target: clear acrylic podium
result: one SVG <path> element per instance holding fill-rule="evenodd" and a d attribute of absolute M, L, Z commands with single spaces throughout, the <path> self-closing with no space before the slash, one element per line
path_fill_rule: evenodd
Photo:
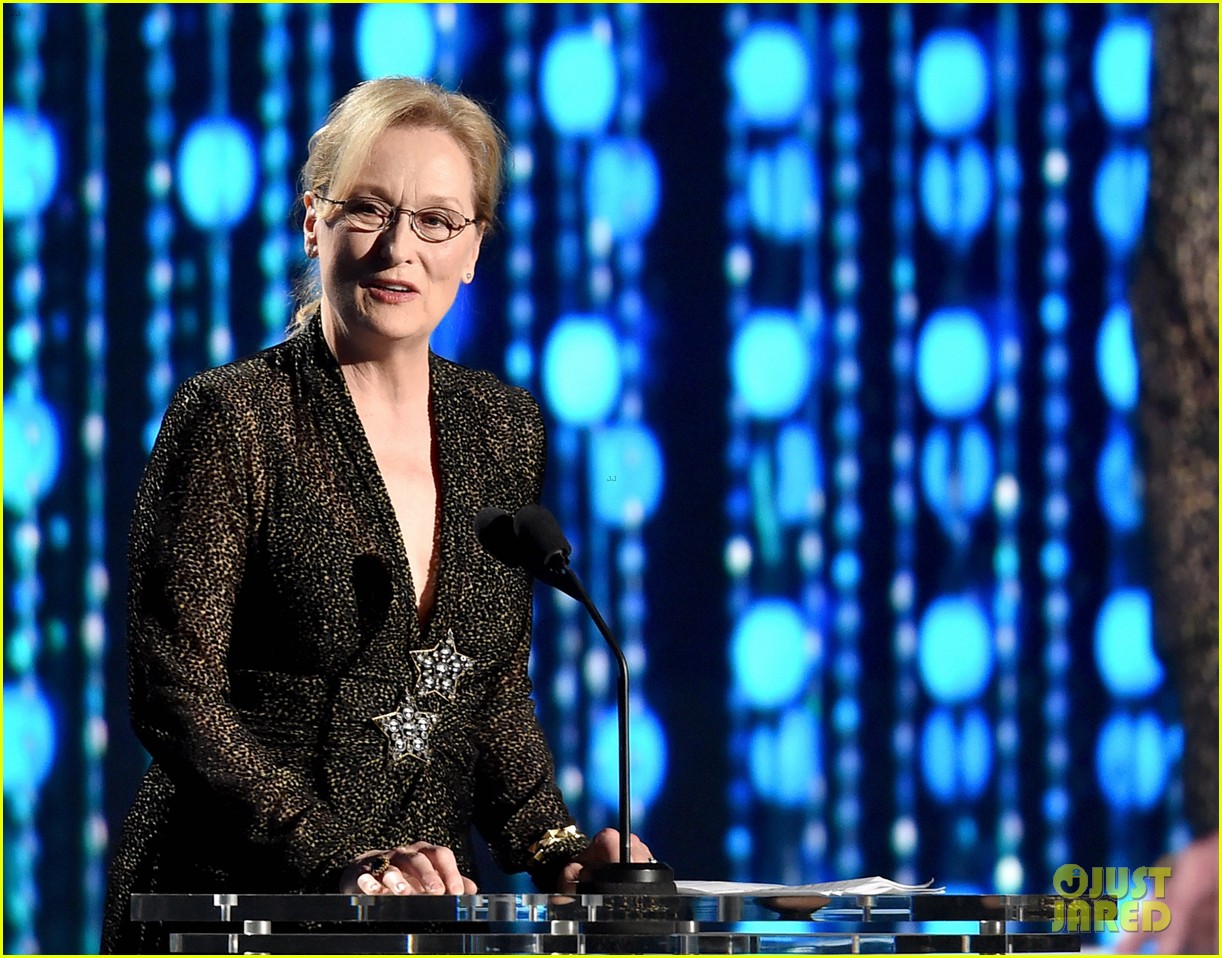
<path fill-rule="evenodd" d="M 134 921 L 161 923 L 174 953 L 191 954 L 882 954 L 955 953 L 996 954 L 1080 952 L 1080 934 L 1054 930 L 1055 895 L 941 895 L 821 897 L 681 896 L 659 898 L 597 895 L 488 894 L 444 896 L 134 894 L 131 906 Z"/>

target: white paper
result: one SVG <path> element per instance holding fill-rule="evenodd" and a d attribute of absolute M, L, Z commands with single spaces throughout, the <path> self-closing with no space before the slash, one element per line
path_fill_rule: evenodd
<path fill-rule="evenodd" d="M 796 896 L 828 896 L 936 894 L 945 892 L 944 886 L 934 887 L 932 879 L 926 883 L 915 885 L 898 883 L 878 876 L 821 883 L 798 885 L 786 885 L 716 881 L 676 881 L 679 894 L 692 895 Z"/>

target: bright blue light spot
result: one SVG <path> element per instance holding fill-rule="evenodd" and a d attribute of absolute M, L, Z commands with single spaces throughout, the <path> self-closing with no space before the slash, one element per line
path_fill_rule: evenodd
<path fill-rule="evenodd" d="M 974 420 L 965 424 L 962 429 L 953 430 L 942 423 L 934 426 L 926 437 L 921 449 L 920 470 L 922 485 L 928 503 L 948 530 L 977 515 L 989 501 L 993 478 L 994 459 L 991 439 L 982 425 Z"/>
<path fill-rule="evenodd" d="M 598 134 L 605 129 L 613 114 L 618 92 L 618 76 L 612 49 L 608 40 L 588 29 L 570 28 L 557 33 L 549 42 L 542 58 L 540 89 L 543 108 L 553 128 L 562 135 L 574 136 Z"/>
<path fill-rule="evenodd" d="M 940 703 L 949 704 L 970 700 L 983 692 L 990 678 L 993 663 L 991 626 L 978 602 L 965 597 L 946 596 L 935 600 L 926 610 L 920 621 L 918 637 L 918 665 L 923 684 L 930 695 Z"/>
<path fill-rule="evenodd" d="M 1101 233 L 1115 253 L 1125 253 L 1132 249 L 1142 231 L 1149 176 L 1149 156 L 1143 147 L 1111 147 L 1099 167 L 1095 178 L 1093 196 L 1095 217 Z"/>
<path fill-rule="evenodd" d="M 946 708 L 937 708 L 927 718 L 922 732 L 920 754 L 923 777 L 930 792 L 940 801 L 948 802 L 954 799 L 956 792 L 956 774 L 955 769 L 957 737 L 952 717 Z"/>
<path fill-rule="evenodd" d="M 591 216 L 606 222 L 614 238 L 641 238 L 649 231 L 655 220 L 660 199 L 660 176 L 656 160 L 649 146 L 641 141 L 613 139 L 600 142 L 594 151 L 586 170 L 585 191 L 586 204 Z"/>
<path fill-rule="evenodd" d="M 807 339 L 791 315 L 783 312 L 765 310 L 753 314 L 738 331 L 731 348 L 731 374 L 737 395 L 746 406 L 749 414 L 762 418 L 781 418 L 795 411 L 806 395 L 812 374 L 812 359 Z"/>
<path fill-rule="evenodd" d="M 776 505 L 778 515 L 783 522 L 794 523 L 805 521 L 813 514 L 814 502 L 822 487 L 822 465 L 815 433 L 806 425 L 791 423 L 783 427 L 777 438 L 777 482 Z"/>
<path fill-rule="evenodd" d="M 1148 115 L 1151 56 L 1151 28 L 1148 22 L 1136 19 L 1125 19 L 1112 22 L 1105 26 L 1095 47 L 1093 65 L 1093 81 L 1096 97 L 1103 112 L 1109 123 L 1119 126 L 1138 126 L 1145 123 Z"/>
<path fill-rule="evenodd" d="M 855 552 L 843 551 L 837 554 L 832 564 L 832 580 L 839 589 L 850 589 L 855 587 L 860 580 L 861 568 L 860 560 Z"/>
<path fill-rule="evenodd" d="M 989 782 L 992 760 L 992 735 L 989 723 L 981 709 L 973 708 L 964 717 L 959 732 L 957 765 L 959 770 L 962 794 L 967 798 L 975 799 L 981 796 Z"/>
<path fill-rule="evenodd" d="M 1110 716 L 1099 734 L 1096 747 L 1096 771 L 1100 787 L 1109 803 L 1118 809 L 1149 809 L 1162 797 L 1168 773 L 1167 734 L 1156 716 L 1148 710 L 1135 718 L 1124 712 L 1117 711 Z"/>
<path fill-rule="evenodd" d="M 41 115 L 20 109 L 5 107 L 3 115 L 3 215 L 5 219 L 41 215 L 54 193 L 58 177 L 59 153 L 54 131 L 49 121 Z"/>
<path fill-rule="evenodd" d="M 665 779 L 667 760 L 667 746 L 664 732 L 655 714 L 646 704 L 637 699 L 630 717 L 631 759 L 629 772 L 632 786 L 633 810 L 638 811 L 655 800 Z M 619 775 L 618 713 L 612 707 L 597 718 L 591 736 L 590 787 L 601 802 L 614 806 L 618 803 Z"/>
<path fill-rule="evenodd" d="M 774 784 L 772 794 L 779 803 L 796 807 L 805 807 L 820 789 L 822 772 L 821 751 L 817 723 L 810 711 L 799 707 L 787 710 L 782 719 L 775 738 L 776 760 L 772 779 Z"/>
<path fill-rule="evenodd" d="M 181 202 L 190 219 L 199 226 L 207 229 L 232 227 L 247 213 L 254 195 L 256 182 L 256 154 L 252 139 L 246 129 L 235 120 L 225 117 L 209 117 L 195 122 L 188 130 L 179 149 L 176 182 Z"/>
<path fill-rule="evenodd" d="M 964 242 L 973 238 L 986 221 L 992 201 L 992 181 L 989 157 L 977 140 L 968 140 L 952 152 L 945 144 L 936 143 L 928 148 L 922 162 L 920 174 L 920 196 L 923 210 L 931 227 L 939 236 L 952 241 Z"/>
<path fill-rule="evenodd" d="M 1109 308 L 1100 327 L 1096 343 L 1096 362 L 1099 378 L 1104 394 L 1113 408 L 1123 412 L 1131 411 L 1136 404 L 1138 396 L 1139 368 L 1132 334 L 1130 310 L 1123 304 L 1116 304 Z"/>
<path fill-rule="evenodd" d="M 6 796 L 19 795 L 42 785 L 54 763 L 56 751 L 56 724 L 53 708 L 36 681 L 31 678 L 18 682 L 6 682 L 4 689 L 4 714 L 3 733 L 4 765 L 3 786 Z"/>
<path fill-rule="evenodd" d="M 652 515 L 660 500 L 664 481 L 664 466 L 660 447 L 652 431 L 645 426 L 630 424 L 599 429 L 594 432 L 589 459 L 589 490 L 593 511 L 602 522 L 619 527 L 637 525 Z"/>
<path fill-rule="evenodd" d="M 964 30 L 945 29 L 932 32 L 922 45 L 917 57 L 916 97 L 918 108 L 926 127 L 934 134 L 947 137 L 961 136 L 970 133 L 980 122 L 987 108 L 989 97 L 989 80 L 983 47 L 976 37 Z"/>
<path fill-rule="evenodd" d="M 621 366 L 617 340 L 608 323 L 599 317 L 573 314 L 561 318 L 552 329 L 544 349 L 542 377 L 544 394 L 554 415 L 563 422 L 576 425 L 587 425 L 601 421 L 609 415 L 619 395 L 621 384 Z"/>
<path fill-rule="evenodd" d="M 763 599 L 752 604 L 737 622 L 731 640 L 731 664 L 737 686 L 749 704 L 759 708 L 774 708 L 790 702 L 804 688 L 813 660 L 813 650 L 808 640 L 802 615 L 792 603 L 778 599 Z"/>
<path fill-rule="evenodd" d="M 1110 430 L 1099 459 L 1096 476 L 1096 494 L 1105 515 L 1111 525 L 1119 531 L 1133 531 L 1141 524 L 1143 517 L 1142 487 L 1143 481 L 1132 437 L 1124 424 L 1116 424 Z"/>
<path fill-rule="evenodd" d="M 1097 618 L 1094 633 L 1094 650 L 1097 667 L 1110 693 L 1119 698 L 1136 698 L 1149 694 L 1159 687 L 1163 678 L 1163 669 L 1154 652 L 1152 634 L 1151 605 L 1148 593 L 1140 589 L 1122 589 L 1112 592 L 1104 602 Z"/>
<path fill-rule="evenodd" d="M 981 318 L 969 308 L 951 308 L 939 309 L 927 319 L 919 336 L 917 354 L 917 387 L 927 407 L 938 417 L 964 417 L 974 414 L 984 402 L 991 383 L 991 362 L 989 341 Z"/>
<path fill-rule="evenodd" d="M 793 241 L 812 235 L 818 228 L 820 220 L 819 182 L 814 153 L 800 140 L 788 138 L 773 150 L 759 149 L 752 155 L 748 175 L 748 197 L 752 223 L 759 232 L 781 241 Z"/>
<path fill-rule="evenodd" d="M 362 77 L 368 79 L 390 75 L 403 75 L 425 79 L 433 72 L 436 55 L 437 37 L 429 6 L 421 4 L 378 4 L 364 4 L 358 15 L 355 33 L 356 58 Z"/>
<path fill-rule="evenodd" d="M 61 459 L 61 438 L 57 416 L 49 405 L 36 396 L 10 395 L 5 397 L 3 407 L 3 499 L 5 507 L 23 515 L 33 509 L 52 487 L 56 479 Z"/>
<path fill-rule="evenodd" d="M 765 127 L 783 126 L 795 120 L 810 92 L 812 66 L 797 30 L 785 25 L 768 23 L 752 26 L 739 41 L 731 56 L 729 67 L 730 80 L 736 102 L 748 122 Z"/>

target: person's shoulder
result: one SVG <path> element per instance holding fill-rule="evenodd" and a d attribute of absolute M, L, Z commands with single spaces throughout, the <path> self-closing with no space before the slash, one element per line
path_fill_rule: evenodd
<path fill-rule="evenodd" d="M 298 345 L 290 339 L 228 363 L 203 370 L 187 378 L 176 390 L 174 406 L 199 405 L 237 408 L 261 406 L 273 401 L 288 380 L 288 370 Z"/>
<path fill-rule="evenodd" d="M 485 418 L 536 421 L 541 419 L 539 404 L 533 395 L 525 388 L 506 383 L 491 372 L 462 365 L 433 354 L 434 375 L 445 384 L 448 393 L 454 401 L 462 403 Z"/>

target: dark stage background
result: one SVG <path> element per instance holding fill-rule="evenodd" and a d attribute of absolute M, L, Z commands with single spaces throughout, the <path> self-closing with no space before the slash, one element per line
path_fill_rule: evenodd
<path fill-rule="evenodd" d="M 1185 840 L 1176 700 L 1153 649 L 1135 421 L 1138 374 L 1126 299 L 1145 206 L 1151 29 L 1146 8 L 1132 5 L 5 5 L 4 16 L 5 951 L 77 951 L 96 947 L 105 864 L 146 759 L 126 720 L 124 644 L 125 526 L 142 466 L 173 386 L 194 372 L 276 341 L 290 316 L 289 290 L 303 265 L 295 182 L 307 139 L 334 98 L 362 78 L 389 71 L 427 75 L 485 101 L 506 128 L 514 155 L 497 235 L 485 244 L 477 278 L 438 333 L 437 351 L 531 388 L 543 404 L 551 445 L 546 500 L 567 527 L 581 574 L 624 641 L 634 666 L 637 827 L 681 877 L 799 882 L 874 874 L 977 891 L 1045 891 L 1062 862 L 1140 866 Z M 614 822 L 613 682 L 599 637 L 568 602 L 539 594 L 534 671 L 539 706 L 573 810 L 589 829 Z M 487 873 L 485 888 L 510 889 L 516 880 Z"/>

